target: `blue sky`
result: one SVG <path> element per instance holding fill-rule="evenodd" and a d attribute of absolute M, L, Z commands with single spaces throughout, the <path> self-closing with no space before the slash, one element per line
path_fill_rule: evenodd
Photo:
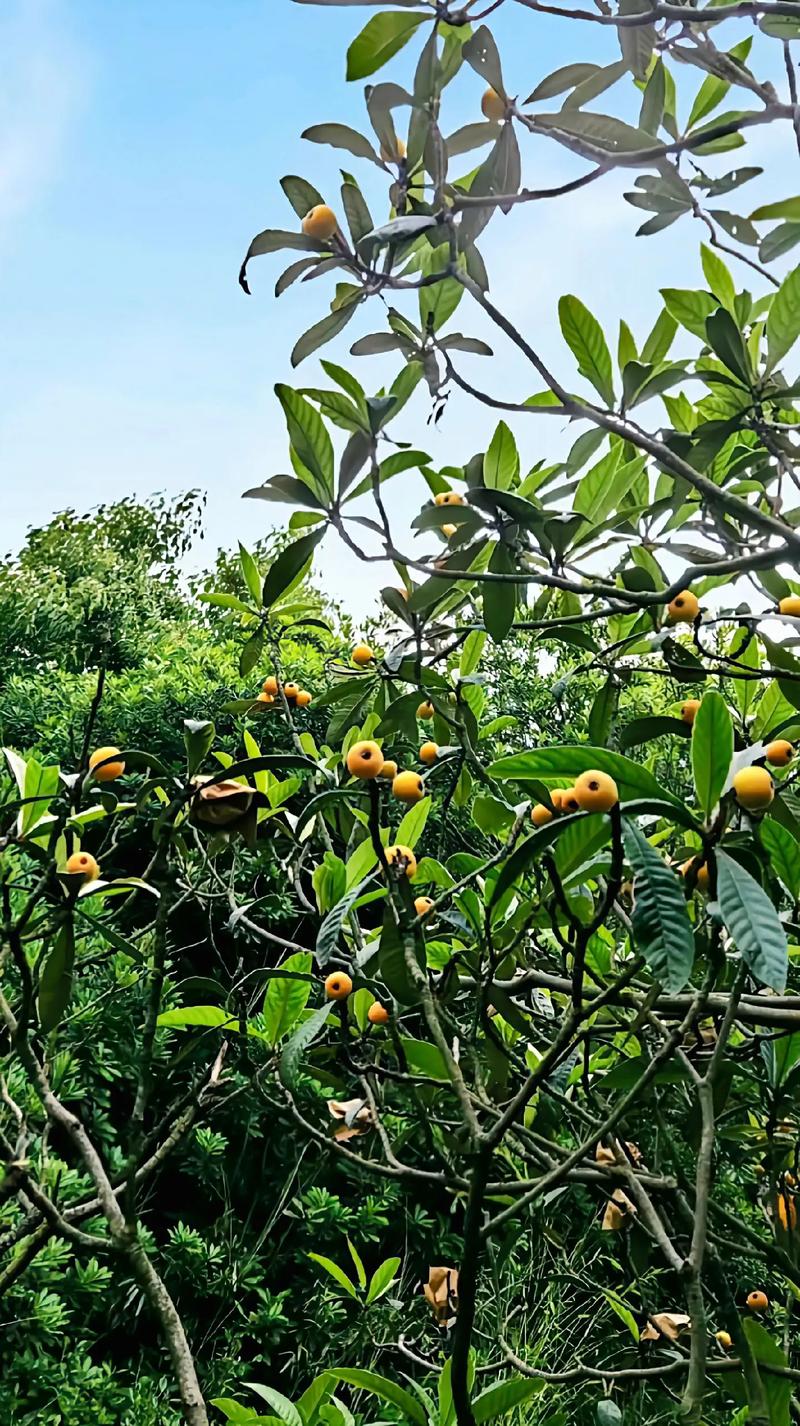
<path fill-rule="evenodd" d="M 260 259 L 252 268 L 253 298 L 246 299 L 236 285 L 237 266 L 253 232 L 297 222 L 277 185 L 283 173 L 302 173 L 336 201 L 339 159 L 356 169 L 357 161 L 299 140 L 305 125 L 335 118 L 364 128 L 362 86 L 344 83 L 344 50 L 371 11 L 303 6 L 279 0 L 6 0 L 0 24 L 0 293 L 7 339 L 0 360 L 0 453 L 3 487 L 2 549 L 14 548 L 28 528 L 68 505 L 84 510 L 108 499 L 201 486 L 209 495 L 207 538 L 196 559 L 210 560 L 215 545 L 251 540 L 281 511 L 241 501 L 240 490 L 286 468 L 284 429 L 272 388 L 279 379 L 313 385 L 320 371 L 312 358 L 292 377 L 287 358 L 296 336 L 328 309 L 322 282 L 292 289 L 277 303 L 271 292 L 282 258 Z M 657 287 L 698 283 L 697 226 L 682 222 L 655 239 L 636 240 L 637 213 L 618 198 L 623 184 L 614 178 L 564 202 L 494 220 L 485 247 L 496 296 L 569 379 L 573 368 L 557 330 L 556 301 L 561 292 L 574 291 L 614 328 L 622 314 L 642 337 L 658 310 Z M 606 63 L 617 56 L 612 33 L 543 19 L 509 4 L 493 24 L 505 55 L 510 92 L 527 93 L 545 73 L 576 57 Z M 427 427 L 425 402 L 410 406 L 402 433 L 445 465 L 487 445 L 494 421 L 455 398 L 436 432 Z M 353 609 L 366 609 L 382 578 L 357 566 L 329 540 L 322 555 L 325 579 Z M 526 154 L 526 181 L 557 182 L 574 172 L 562 151 L 540 141 Z M 467 70 L 453 87 L 446 128 L 478 116 L 482 82 Z M 565 448 L 570 438 L 550 420 L 518 429 L 526 459 Z M 500 346 L 492 384 L 522 398 L 538 387 Z M 396 364 L 390 356 L 356 368 L 368 387 L 391 378 Z M 354 336 L 382 325 L 375 308 L 328 351 L 341 360 Z M 478 335 L 486 332 L 463 309 L 455 325 Z M 408 512 L 409 489 L 394 491 L 394 506 Z M 467 358 L 476 381 L 488 374 L 488 364 Z M 408 61 L 399 59 L 388 72 L 404 80 Z M 753 206 L 765 193 L 752 185 Z M 761 156 L 753 144 L 744 162 Z"/>

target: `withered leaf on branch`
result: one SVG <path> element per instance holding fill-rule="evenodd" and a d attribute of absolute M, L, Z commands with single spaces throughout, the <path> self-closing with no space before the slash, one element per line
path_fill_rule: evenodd
<path fill-rule="evenodd" d="M 674 1342 L 689 1331 L 691 1326 L 691 1318 L 686 1314 L 666 1312 L 652 1315 L 649 1319 L 641 1334 L 640 1340 L 647 1341 L 655 1341 L 662 1337 Z"/>
<path fill-rule="evenodd" d="M 628 1225 L 637 1214 L 636 1206 L 621 1189 L 616 1189 L 606 1205 L 601 1227 L 603 1231 L 619 1231 Z"/>
<path fill-rule="evenodd" d="M 231 833 L 240 833 L 249 841 L 254 833 L 258 807 L 266 805 L 266 797 L 252 786 L 233 780 L 225 780 L 209 783 L 209 779 L 200 777 L 193 780 L 197 790 L 191 804 L 191 820 L 197 825 Z"/>
<path fill-rule="evenodd" d="M 334 1132 L 334 1139 L 343 1142 L 367 1132 L 375 1125 L 371 1109 L 362 1099 L 352 1099 L 347 1101 L 328 1100 L 328 1109 L 331 1116 L 339 1124 Z"/>
<path fill-rule="evenodd" d="M 423 1285 L 424 1296 L 432 1308 L 435 1319 L 441 1327 L 448 1328 L 454 1324 L 458 1306 L 458 1271 L 455 1267 L 441 1266 L 434 1266 L 429 1269 L 428 1282 Z"/>

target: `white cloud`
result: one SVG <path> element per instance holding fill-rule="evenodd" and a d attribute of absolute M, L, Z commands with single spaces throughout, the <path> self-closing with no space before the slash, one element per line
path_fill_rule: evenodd
<path fill-rule="evenodd" d="M 53 174 L 66 133 L 80 105 L 85 90 L 86 64 L 79 47 L 67 31 L 61 0 L 8 0 L 8 7 L 0 19 L 0 211 L 0 239 L 5 235 L 14 221 L 30 207 Z"/>

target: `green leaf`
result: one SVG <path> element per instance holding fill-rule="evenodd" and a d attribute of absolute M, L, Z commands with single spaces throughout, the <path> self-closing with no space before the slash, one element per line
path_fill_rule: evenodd
<path fill-rule="evenodd" d="M 328 1372 L 323 1372 L 314 1379 L 306 1390 L 298 1399 L 296 1404 L 305 1426 L 310 1426 L 320 1406 L 330 1398 L 336 1381 Z"/>
<path fill-rule="evenodd" d="M 673 315 L 664 308 L 660 313 L 643 345 L 642 352 L 642 361 L 647 364 L 658 364 L 665 359 L 674 339 L 677 328 L 677 323 Z"/>
<path fill-rule="evenodd" d="M 556 96 L 581 84 L 598 72 L 599 66 L 595 64 L 578 62 L 561 67 L 543 79 L 525 101 L 525 105 Z"/>
<path fill-rule="evenodd" d="M 322 254 L 329 251 L 322 243 L 299 232 L 288 232 L 276 230 L 265 230 L 257 235 L 250 244 L 239 272 L 239 284 L 248 295 L 250 291 L 246 276 L 248 264 L 253 257 L 286 249 Z"/>
<path fill-rule="evenodd" d="M 701 258 L 703 271 L 711 291 L 729 313 L 733 314 L 735 310 L 735 298 L 736 294 L 734 282 L 728 267 L 719 255 L 706 245 L 701 243 Z"/>
<path fill-rule="evenodd" d="M 321 1266 L 345 1291 L 350 1297 L 358 1299 L 358 1292 L 356 1286 L 341 1267 L 331 1259 L 322 1255 L 312 1252 L 307 1255 L 309 1259 Z"/>
<path fill-rule="evenodd" d="M 334 1369 L 332 1373 L 340 1380 L 356 1388 L 365 1390 L 397 1407 L 403 1416 L 415 1426 L 428 1426 L 427 1416 L 420 1402 L 410 1393 L 394 1382 L 374 1372 L 354 1368 L 352 1369 Z"/>
<path fill-rule="evenodd" d="M 545 1389 L 545 1381 L 540 1378 L 519 1376 L 497 1382 L 479 1393 L 472 1403 L 473 1415 L 477 1426 L 506 1414 Z"/>
<path fill-rule="evenodd" d="M 48 1034 L 57 1027 L 70 1003 L 72 994 L 75 952 L 74 930 L 72 920 L 67 920 L 60 928 L 43 967 L 39 986 L 38 1001 L 39 1019 L 43 1033 Z"/>
<path fill-rule="evenodd" d="M 706 319 L 706 339 L 715 353 L 725 365 L 748 388 L 752 381 L 752 374 L 749 358 L 743 337 L 735 321 L 724 308 L 719 308 Z"/>
<path fill-rule="evenodd" d="M 693 103 L 687 123 L 687 132 L 691 129 L 717 107 L 726 96 L 730 88 L 730 83 L 714 75 L 709 74 L 701 85 Z"/>
<path fill-rule="evenodd" d="M 483 596 L 483 610 L 484 624 L 493 642 L 499 643 L 506 637 L 512 626 L 516 609 L 518 588 L 515 582 L 510 579 L 506 581 L 488 582 L 484 585 Z M 492 573 L 513 575 L 516 571 L 511 552 L 506 544 L 497 543 L 494 548 L 489 563 L 489 569 Z"/>
<path fill-rule="evenodd" d="M 776 218 L 789 220 L 800 221 L 800 195 L 790 198 L 760 206 L 749 216 L 752 221 L 766 220 Z"/>
<path fill-rule="evenodd" d="M 277 1418 L 288 1426 L 303 1426 L 302 1418 L 296 1406 L 284 1395 L 272 1387 L 246 1381 L 243 1385 L 258 1395 L 271 1406 Z"/>
<path fill-rule="evenodd" d="M 586 140 L 609 153 L 630 153 L 652 147 L 653 137 L 612 116 L 564 108 L 558 114 L 543 114 L 537 116 L 537 126 L 562 131 Z"/>
<path fill-rule="evenodd" d="M 301 393 L 283 384 L 277 384 L 275 390 L 284 411 L 291 444 L 303 466 L 308 471 L 315 491 L 324 506 L 332 499 L 334 475 L 334 451 L 329 434 L 318 412 Z"/>
<path fill-rule="evenodd" d="M 515 439 L 508 425 L 502 419 L 498 424 L 483 460 L 483 473 L 485 485 L 490 489 L 509 490 L 517 481 L 520 469 L 520 459 Z"/>
<path fill-rule="evenodd" d="M 366 159 L 376 163 L 380 161 L 369 139 L 347 125 L 336 123 L 324 123 L 309 127 L 300 135 L 304 139 L 315 143 L 328 145 L 348 152 L 356 157 Z"/>
<path fill-rule="evenodd" d="M 372 1304 L 388 1291 L 396 1277 L 401 1261 L 400 1257 L 392 1257 L 387 1259 L 376 1269 L 371 1278 L 366 1299 L 368 1305 Z"/>
<path fill-rule="evenodd" d="M 603 522 L 621 503 L 643 471 L 645 463 L 644 457 L 637 456 L 621 465 L 619 463 L 619 446 L 608 453 L 582 477 L 574 497 L 573 508 L 594 526 Z"/>
<path fill-rule="evenodd" d="M 646 79 L 655 42 L 656 33 L 654 25 L 641 24 L 634 26 L 620 26 L 617 31 L 622 56 L 635 79 L 642 81 Z M 647 6 L 640 0 L 621 0 L 619 13 L 627 15 L 647 13 Z"/>
<path fill-rule="evenodd" d="M 268 610 L 283 595 L 307 564 L 324 535 L 327 527 L 322 527 L 302 537 L 284 549 L 273 562 L 266 574 L 263 587 L 263 607 Z"/>
<path fill-rule="evenodd" d="M 365 883 L 364 878 L 359 878 L 350 888 L 323 920 L 318 933 L 315 949 L 315 953 L 319 966 L 324 967 L 336 951 L 344 922 L 355 902 L 364 891 Z M 368 837 L 352 855 L 357 856 L 363 846 L 367 846 L 372 852 L 371 863 L 378 859 Z"/>
<path fill-rule="evenodd" d="M 404 944 L 391 908 L 388 904 L 385 909 L 377 957 L 379 975 L 395 999 L 403 1005 L 415 1005 L 419 999 L 419 993 L 411 977 L 405 957 Z"/>
<path fill-rule="evenodd" d="M 301 951 L 290 955 L 281 965 L 274 976 L 270 978 L 265 997 L 263 1011 L 266 1034 L 271 1045 L 276 1046 L 293 1028 L 306 1006 L 311 990 L 310 976 L 312 965 L 311 952 Z M 294 972 L 306 979 L 296 979 L 281 972 Z"/>
<path fill-rule="evenodd" d="M 608 407 L 613 405 L 614 398 L 611 356 L 600 324 L 577 297 L 568 294 L 559 300 L 559 316 L 562 334 L 577 360 L 580 374 L 590 381 Z"/>
<path fill-rule="evenodd" d="M 227 1421 L 234 1423 L 234 1426 L 253 1426 L 260 1420 L 252 1408 L 244 1406 L 229 1398 L 212 1398 L 211 1403 L 216 1409 L 222 1412 Z"/>
<path fill-rule="evenodd" d="M 537 858 L 561 838 L 566 836 L 579 824 L 588 823 L 589 819 L 583 812 L 555 818 L 537 830 L 518 845 L 503 866 L 492 893 L 491 904 L 497 903 L 528 869 Z M 605 826 L 604 832 L 606 839 L 609 832 Z M 581 856 L 583 851 L 583 842 L 581 848 Z"/>
<path fill-rule="evenodd" d="M 158 1025 L 164 1027 L 174 1027 L 232 1028 L 238 1024 L 238 1017 L 217 1006 L 190 1006 L 162 1012 L 158 1018 Z"/>
<path fill-rule="evenodd" d="M 634 905 L 632 920 L 635 944 L 646 959 L 655 977 L 670 994 L 677 994 L 685 987 L 691 975 L 695 951 L 694 935 L 689 918 L 682 884 L 675 872 L 669 868 L 635 823 L 626 819 L 622 830 L 627 857 L 634 872 Z"/>
<path fill-rule="evenodd" d="M 355 314 L 358 305 L 358 301 L 352 301 L 323 317 L 303 334 L 296 343 L 291 354 L 291 364 L 294 369 L 308 356 L 333 339 L 350 321 Z"/>
<path fill-rule="evenodd" d="M 410 15 L 390 11 L 373 16 L 348 48 L 346 78 L 350 81 L 361 79 L 373 73 L 389 61 L 409 40 L 426 18 L 424 14 Z"/>
<path fill-rule="evenodd" d="M 239 542 L 239 557 L 242 573 L 249 592 L 256 604 L 260 606 L 261 598 L 261 576 L 255 559 L 243 545 Z"/>
<path fill-rule="evenodd" d="M 184 720 L 184 739 L 187 755 L 187 768 L 188 776 L 192 777 L 201 765 L 211 748 L 215 735 L 215 724 L 208 720 Z"/>
<path fill-rule="evenodd" d="M 733 753 L 733 728 L 729 710 L 722 696 L 716 690 L 705 693 L 696 715 L 692 731 L 691 746 L 693 777 L 698 801 L 706 816 L 710 816 L 718 802 L 727 778 Z"/>
<path fill-rule="evenodd" d="M 401 821 L 394 836 L 395 842 L 413 849 L 420 840 L 432 807 L 432 800 L 429 796 L 422 799 L 407 811 Z"/>
<path fill-rule="evenodd" d="M 597 1403 L 596 1410 L 596 1418 L 597 1426 L 620 1426 L 623 1421 L 623 1414 L 617 1403 L 610 1398 L 604 1398 Z"/>
<path fill-rule="evenodd" d="M 347 1246 L 356 1269 L 359 1284 L 363 1289 L 366 1285 L 366 1274 L 363 1262 L 354 1244 L 347 1238 Z"/>
<path fill-rule="evenodd" d="M 774 906 L 762 888 L 744 868 L 721 850 L 716 855 L 718 899 L 723 920 L 735 944 L 755 977 L 763 984 L 779 992 L 784 990 L 787 976 L 788 952 L 786 936 Z"/>
<path fill-rule="evenodd" d="M 627 1327 L 633 1338 L 637 1343 L 640 1339 L 640 1334 L 635 1315 L 619 1296 L 613 1290 L 602 1289 L 605 1298 L 614 1312 Z"/>
<path fill-rule="evenodd" d="M 617 753 L 604 748 L 592 747 L 580 744 L 545 747 L 508 755 L 493 763 L 489 770 L 493 777 L 518 781 L 539 780 L 551 785 L 563 784 L 566 779 L 575 780 L 582 772 L 595 769 L 608 773 L 617 783 L 621 801 L 626 802 L 638 798 L 659 799 L 674 806 L 681 806 L 679 799 L 660 785 L 648 769 Z"/>
<path fill-rule="evenodd" d="M 800 898 L 800 846 L 788 829 L 783 826 L 772 817 L 763 818 L 759 828 L 760 839 L 768 854 L 774 870 L 787 888 L 795 902 Z"/>
<path fill-rule="evenodd" d="M 315 1011 L 303 1021 L 287 1041 L 281 1056 L 279 1071 L 282 1082 L 291 1090 L 295 1086 L 303 1053 L 322 1031 L 333 1007 L 330 1002 Z"/>
<path fill-rule="evenodd" d="M 705 343 L 706 339 L 706 321 L 709 315 L 716 310 L 717 302 L 710 294 L 702 290 L 698 291 L 665 288 L 660 290 L 667 310 L 673 319 Z"/>
<path fill-rule="evenodd" d="M 671 734 L 687 738 L 691 737 L 691 727 L 681 719 L 664 716 L 653 716 L 633 720 L 622 728 L 619 735 L 619 746 L 624 750 L 646 743 L 657 737 Z"/>
<path fill-rule="evenodd" d="M 792 1395 L 792 1380 L 764 1370 L 760 1375 L 768 1407 L 770 1426 L 789 1426 L 791 1415 L 790 1403 Z M 763 1324 L 751 1318 L 745 1318 L 741 1325 L 757 1363 L 785 1368 L 789 1365 L 786 1355 L 773 1339 Z"/>
<path fill-rule="evenodd" d="M 613 677 L 609 677 L 597 693 L 590 709 L 588 721 L 588 730 L 590 741 L 597 745 L 603 745 L 607 742 L 610 730 L 616 702 L 616 683 Z"/>
<path fill-rule="evenodd" d="M 466 678 L 475 671 L 479 664 L 486 640 L 486 633 L 482 630 L 473 630 L 467 636 L 464 642 L 459 665 L 459 671 L 462 678 Z"/>
<path fill-rule="evenodd" d="M 240 652 L 239 663 L 239 672 L 241 677 L 246 677 L 259 662 L 262 656 L 264 645 L 264 630 L 259 627 L 246 641 Z"/>
<path fill-rule="evenodd" d="M 800 265 L 787 275 L 773 299 L 767 319 L 766 331 L 768 346 L 768 371 L 772 371 L 788 352 L 800 334 Z"/>
<path fill-rule="evenodd" d="M 499 94 L 505 97 L 506 93 L 502 74 L 500 56 L 492 34 L 488 27 L 482 25 L 464 44 L 462 52 L 464 60 Z"/>

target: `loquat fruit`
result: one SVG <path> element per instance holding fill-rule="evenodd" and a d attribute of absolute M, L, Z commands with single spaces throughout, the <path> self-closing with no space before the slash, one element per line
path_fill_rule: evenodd
<path fill-rule="evenodd" d="M 389 759 L 384 761 L 379 775 L 381 778 L 393 780 L 397 776 L 398 768 L 396 761 Z"/>
<path fill-rule="evenodd" d="M 88 883 L 97 880 L 100 875 L 100 868 L 96 859 L 90 854 L 83 852 L 75 852 L 68 859 L 63 870 L 69 874 L 81 874 L 84 881 Z"/>
<path fill-rule="evenodd" d="M 782 1229 L 787 1232 L 793 1231 L 797 1225 L 797 1207 L 793 1196 L 785 1193 L 778 1193 L 776 1200 L 776 1213 L 778 1221 Z"/>
<path fill-rule="evenodd" d="M 741 806 L 750 811 L 759 811 L 769 806 L 774 797 L 774 785 L 770 774 L 764 767 L 750 766 L 740 770 L 733 778 L 733 790 Z"/>
<path fill-rule="evenodd" d="M 417 869 L 417 862 L 413 852 L 410 848 L 402 844 L 396 844 L 385 849 L 386 860 L 391 868 L 396 863 L 409 879 L 413 877 Z"/>
<path fill-rule="evenodd" d="M 370 646 L 365 643 L 359 643 L 353 648 L 351 656 L 353 662 L 360 667 L 364 667 L 373 661 L 374 655 Z"/>
<path fill-rule="evenodd" d="M 709 869 L 705 862 L 701 862 L 698 866 L 695 858 L 691 858 L 680 866 L 679 870 L 681 875 L 685 877 L 693 866 L 695 869 L 695 882 L 697 889 L 703 892 L 707 892 L 709 887 L 710 874 Z"/>
<path fill-rule="evenodd" d="M 794 756 L 794 747 L 788 740 L 779 739 L 770 743 L 765 750 L 766 760 L 774 766 L 779 767 L 789 766 Z"/>
<path fill-rule="evenodd" d="M 682 705 L 680 711 L 681 720 L 688 725 L 693 725 L 698 710 L 700 706 L 700 699 L 693 698 L 685 701 Z"/>
<path fill-rule="evenodd" d="M 326 204 L 318 204 L 311 208 L 302 221 L 302 231 L 304 235 L 325 243 L 330 240 L 337 231 L 338 223 L 336 216 L 332 209 Z"/>
<path fill-rule="evenodd" d="M 433 718 L 435 710 L 433 705 L 428 699 L 418 705 L 416 712 L 417 719 L 421 720 L 425 720 Z"/>
<path fill-rule="evenodd" d="M 310 692 L 304 689 L 300 689 L 296 696 L 296 706 L 299 708 L 307 707 L 312 701 L 312 696 Z"/>
<path fill-rule="evenodd" d="M 419 754 L 420 759 L 425 765 L 430 766 L 435 762 L 439 751 L 438 744 L 432 741 L 427 741 L 420 747 Z"/>
<path fill-rule="evenodd" d="M 327 998 L 331 1000 L 342 1000 L 347 998 L 352 991 L 353 987 L 352 979 L 348 973 L 339 971 L 329 974 L 325 980 L 324 987 Z"/>
<path fill-rule="evenodd" d="M 689 590 L 684 590 L 674 597 L 667 607 L 668 616 L 671 622 L 676 623 L 682 622 L 687 623 L 693 623 L 699 612 L 700 606 L 697 597 Z"/>
<path fill-rule="evenodd" d="M 291 681 L 284 683 L 283 691 L 287 701 L 292 702 L 296 699 L 300 691 L 300 687 L 296 682 Z"/>
<path fill-rule="evenodd" d="M 573 792 L 579 808 L 587 812 L 606 812 L 620 800 L 616 782 L 607 774 L 597 770 L 588 770 L 577 778 Z"/>
<path fill-rule="evenodd" d="M 414 902 L 414 907 L 418 916 L 424 916 L 433 907 L 434 903 L 430 897 L 424 896 L 418 896 Z"/>
<path fill-rule="evenodd" d="M 439 507 L 448 506 L 458 506 L 466 504 L 465 498 L 458 492 L 453 490 L 437 493 L 434 498 L 434 504 Z"/>
<path fill-rule="evenodd" d="M 581 810 L 575 787 L 564 790 L 559 809 L 565 813 L 573 813 Z"/>
<path fill-rule="evenodd" d="M 275 697 L 270 693 L 263 690 L 257 695 L 256 701 L 267 705 L 271 705 L 275 703 Z"/>
<path fill-rule="evenodd" d="M 415 772 L 407 770 L 397 774 L 392 783 L 392 794 L 400 800 L 409 803 L 416 803 L 424 797 L 424 784 L 422 778 Z"/>
<path fill-rule="evenodd" d="M 766 1294 L 761 1290 L 753 1290 L 748 1295 L 746 1299 L 746 1304 L 749 1310 L 755 1313 L 762 1313 L 767 1311 L 769 1306 L 769 1300 Z"/>
<path fill-rule="evenodd" d="M 715 1339 L 720 1347 L 724 1350 L 728 1350 L 732 1347 L 733 1343 L 731 1335 L 726 1330 L 720 1330 L 715 1333 Z"/>
<path fill-rule="evenodd" d="M 374 779 L 381 773 L 384 763 L 383 755 L 380 748 L 374 741 L 364 740 L 355 743 L 348 752 L 346 761 L 348 770 L 355 777 L 368 780 Z"/>
<path fill-rule="evenodd" d="M 481 102 L 481 109 L 485 118 L 491 121 L 498 122 L 504 120 L 506 113 L 506 101 L 490 85 L 483 94 Z"/>
<path fill-rule="evenodd" d="M 105 761 L 115 757 L 120 751 L 119 747 L 107 746 L 94 750 L 89 759 L 89 769 L 96 781 L 102 783 L 112 781 L 124 774 L 125 770 L 125 764 L 124 760 Z"/>
<path fill-rule="evenodd" d="M 781 614 L 800 617 L 800 595 L 790 595 L 783 598 L 779 601 L 778 610 Z"/>
<path fill-rule="evenodd" d="M 550 789 L 550 799 L 556 811 L 560 811 L 565 810 L 563 805 L 565 796 L 568 789 L 558 788 Z"/>
<path fill-rule="evenodd" d="M 385 1006 L 376 1000 L 370 1006 L 367 1013 L 368 1020 L 371 1024 L 378 1025 L 386 1024 L 390 1018 L 389 1012 Z"/>
<path fill-rule="evenodd" d="M 554 814 L 545 804 L 535 804 L 531 811 L 531 820 L 536 827 L 542 827 L 552 819 Z"/>
<path fill-rule="evenodd" d="M 269 675 L 263 682 L 262 688 L 264 692 L 273 696 L 277 695 L 278 691 L 278 681 L 276 675 Z"/>
<path fill-rule="evenodd" d="M 447 523 L 442 526 L 442 533 L 447 539 L 451 539 L 457 532 L 458 527 L 451 523 Z"/>

